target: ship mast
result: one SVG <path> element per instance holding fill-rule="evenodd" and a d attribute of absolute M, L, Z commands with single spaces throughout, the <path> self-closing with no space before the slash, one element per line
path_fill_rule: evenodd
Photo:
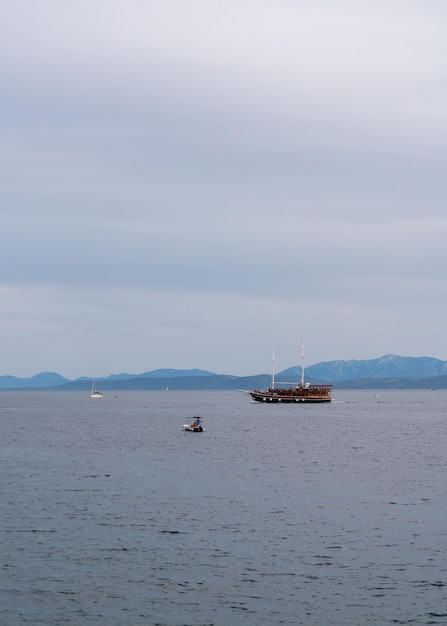
<path fill-rule="evenodd" d="M 302 346 L 301 357 L 302 363 L 301 382 L 301 386 L 304 387 L 304 359 L 305 355 L 304 348 L 304 342 L 303 340 Z"/>
<path fill-rule="evenodd" d="M 272 389 L 276 388 L 275 387 L 275 355 L 274 344 L 273 342 L 272 353 Z"/>

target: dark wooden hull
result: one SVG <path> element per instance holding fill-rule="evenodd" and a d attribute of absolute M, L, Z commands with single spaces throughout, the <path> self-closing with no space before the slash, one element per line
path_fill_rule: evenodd
<path fill-rule="evenodd" d="M 271 403 L 326 403 L 332 400 L 330 389 L 325 388 L 311 389 L 305 388 L 303 389 L 291 389 L 279 390 L 253 391 L 249 392 L 253 400 L 258 402 Z"/>

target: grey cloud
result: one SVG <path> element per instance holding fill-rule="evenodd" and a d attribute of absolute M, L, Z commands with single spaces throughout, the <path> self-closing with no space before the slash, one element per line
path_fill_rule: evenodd
<path fill-rule="evenodd" d="M 2 190 L 0 248 L 2 295 L 11 351 L 17 336 L 26 343 L 32 369 L 62 369 L 68 353 L 78 376 L 86 360 L 99 366 L 133 370 L 155 367 L 200 367 L 231 372 L 234 357 L 229 342 L 242 353 L 239 373 L 252 373 L 273 339 L 283 345 L 307 335 L 315 359 L 376 357 L 379 350 L 447 357 L 439 352 L 439 334 L 445 303 L 443 299 L 445 163 L 445 38 L 441 28 L 445 5 L 408 2 L 260 2 L 226 3 L 217 12 L 210 2 L 67 2 L 18 0 L 8 6 L 10 30 L 3 33 L 0 66 L 4 95 L 0 104 Z M 100 333 L 105 353 L 95 357 L 88 345 Z M 51 363 L 39 365 L 43 353 L 51 355 Z M 46 308 L 42 311 L 40 290 L 46 294 Z"/>

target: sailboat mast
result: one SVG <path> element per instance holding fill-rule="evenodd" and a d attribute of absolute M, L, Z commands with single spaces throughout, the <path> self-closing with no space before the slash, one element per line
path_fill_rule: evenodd
<path fill-rule="evenodd" d="M 275 387 L 275 353 L 274 344 L 273 342 L 272 353 L 272 389 L 276 388 Z"/>
<path fill-rule="evenodd" d="M 301 355 L 302 363 L 301 382 L 301 386 L 304 387 L 304 360 L 305 356 L 304 347 L 304 342 L 303 340 L 302 346 L 302 350 Z"/>

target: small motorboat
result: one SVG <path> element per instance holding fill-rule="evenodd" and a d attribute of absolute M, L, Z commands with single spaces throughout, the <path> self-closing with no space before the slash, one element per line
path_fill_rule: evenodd
<path fill-rule="evenodd" d="M 202 432 L 206 429 L 203 426 L 201 417 L 194 417 L 191 422 L 183 425 L 183 429 L 184 431 L 195 432 Z"/>

